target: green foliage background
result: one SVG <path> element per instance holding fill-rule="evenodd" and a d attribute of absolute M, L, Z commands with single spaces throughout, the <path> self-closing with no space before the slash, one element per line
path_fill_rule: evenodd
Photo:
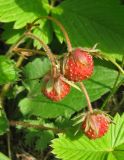
<path fill-rule="evenodd" d="M 123 36 L 124 32 L 123 27 L 124 29 L 124 24 L 123 20 L 124 14 L 124 8 L 119 0 L 105 0 L 107 1 L 101 0 L 102 1 L 96 0 L 67 0 L 62 3 L 57 7 L 53 7 L 49 5 L 48 0 L 40 1 L 42 0 L 6 0 L 8 1 L 1 0 L 0 7 L 0 22 L 8 22 L 10 23 L 8 29 L 6 29 L 4 34 L 4 38 L 7 39 L 8 43 L 13 43 L 18 39 L 23 27 L 25 27 L 26 24 L 31 22 L 38 17 L 50 14 L 60 20 L 67 30 L 72 43 L 74 47 L 80 46 L 85 47 L 91 47 L 98 42 L 100 50 L 108 55 L 121 60 L 124 50 L 123 44 L 124 38 Z M 43 39 L 47 43 L 50 43 L 53 31 L 55 31 L 57 36 L 62 43 L 63 38 L 58 27 L 52 24 L 53 28 L 46 20 L 41 20 L 40 25 L 41 29 L 34 29 L 34 33 Z M 9 22 L 14 22 L 13 25 Z M 9 31 L 11 28 L 11 32 Z"/>
<path fill-rule="evenodd" d="M 4 31 L 1 38 L 7 42 L 5 43 L 12 45 L 17 42 L 17 41 L 25 30 L 28 23 L 30 23 L 38 17 L 50 15 L 56 18 L 63 24 L 69 35 L 73 48 L 78 47 L 87 47 L 91 48 L 98 42 L 98 49 L 100 49 L 103 55 L 106 55 L 110 58 L 121 63 L 124 52 L 124 7 L 119 0 L 66 0 L 57 6 L 51 6 L 47 0 L 0 0 L 0 20 L 3 24 Z M 30 123 L 34 123 L 31 117 L 35 116 L 36 125 L 37 124 L 51 125 L 55 127 L 56 123 L 52 124 L 49 122 L 49 118 L 53 118 L 55 123 L 58 117 L 63 120 L 67 119 L 67 125 L 69 122 L 69 118 L 75 113 L 86 107 L 86 101 L 84 95 L 79 91 L 73 88 L 72 88 L 70 93 L 65 99 L 60 102 L 52 102 L 41 94 L 42 81 L 39 81 L 49 70 L 51 66 L 48 58 L 41 56 L 30 58 L 23 67 L 19 71 L 16 67 L 15 62 L 2 55 L 0 58 L 0 85 L 9 84 L 13 85 L 11 93 L 8 97 L 13 99 L 19 97 L 17 103 L 18 109 L 22 117 L 17 117 L 24 121 L 28 119 Z M 122 135 L 124 135 L 123 126 L 123 115 L 121 118 L 118 114 L 115 118 L 116 125 L 112 124 L 109 133 L 100 140 L 91 142 L 84 136 L 75 140 L 70 139 L 61 133 L 58 139 L 53 140 L 52 148 L 54 148 L 53 153 L 64 160 L 74 159 L 74 160 L 83 158 L 83 160 L 87 159 L 90 160 L 94 159 L 113 160 L 121 160 L 124 148 L 124 140 Z M 94 59 L 95 68 L 93 75 L 89 80 L 85 80 L 84 83 L 85 84 L 92 102 L 100 99 L 103 95 L 111 90 L 115 82 L 118 75 L 117 69 L 110 63 L 104 60 L 98 59 Z M 66 40 L 57 25 L 45 19 L 38 20 L 39 27 L 34 28 L 33 33 L 40 38 L 47 44 L 51 44 L 56 36 L 61 44 Z M 45 131 L 39 131 L 31 129 L 25 131 L 26 140 L 25 144 L 30 145 L 34 135 L 37 139 L 35 146 L 36 150 L 38 150 L 46 148 L 50 141 L 54 136 L 53 132 Z M 8 128 L 8 121 L 1 111 L 0 120 L 0 135 L 4 134 Z M 42 49 L 42 46 L 37 41 L 33 41 L 33 47 L 36 49 Z M 122 74 L 119 79 L 118 84 L 124 82 L 124 77 Z M 7 158 L 0 152 L 0 158 L 6 160 Z M 39 118 L 43 121 L 39 123 Z M 76 149 L 72 144 L 73 142 L 76 147 Z M 63 147 L 66 143 L 67 148 Z M 24 96 L 20 96 L 20 94 L 24 94 Z M 67 127 L 65 123 L 63 127 Z M 87 149 L 88 146 L 91 149 Z"/>

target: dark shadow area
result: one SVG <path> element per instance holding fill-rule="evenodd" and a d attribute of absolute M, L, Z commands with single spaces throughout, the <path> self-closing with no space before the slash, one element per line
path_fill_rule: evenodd
<path fill-rule="evenodd" d="M 124 5 L 124 0 L 120 0 L 121 4 Z"/>
<path fill-rule="evenodd" d="M 116 70 L 118 68 L 116 66 L 109 61 L 107 61 L 103 59 L 98 58 L 94 58 L 94 62 L 95 66 L 102 66 L 109 69 Z"/>

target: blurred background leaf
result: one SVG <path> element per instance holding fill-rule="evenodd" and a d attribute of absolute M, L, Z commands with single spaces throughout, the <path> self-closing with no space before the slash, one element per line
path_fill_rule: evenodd
<path fill-rule="evenodd" d="M 109 0 L 103 1 L 105 0 L 98 1 L 100 0 L 82 0 L 84 1 L 76 0 L 67 0 L 62 3 L 56 8 L 52 10 L 52 16 L 53 16 L 59 20 L 60 20 L 66 29 L 68 33 L 73 46 L 74 47 L 93 47 L 97 42 L 98 44 L 98 48 L 107 55 L 116 59 L 122 60 L 122 57 L 124 53 L 124 44 L 123 46 L 124 40 L 124 29 L 123 31 L 124 25 L 124 6 L 122 5 L 121 4 L 119 0 L 112 0 L 114 1 Z M 62 40 L 62 32 L 61 34 L 59 28 L 54 25 L 54 28 L 57 35 L 60 39 L 61 42 Z"/>

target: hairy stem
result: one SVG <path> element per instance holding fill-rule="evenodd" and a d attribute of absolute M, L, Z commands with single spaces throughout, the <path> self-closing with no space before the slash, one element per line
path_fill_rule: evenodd
<path fill-rule="evenodd" d="M 102 105 L 101 109 L 103 110 L 109 101 L 112 96 L 116 91 L 117 84 L 120 77 L 120 72 L 119 72 L 116 79 L 112 89 L 110 93 L 106 99 L 105 100 L 103 104 Z"/>
<path fill-rule="evenodd" d="M 90 100 L 88 93 L 83 83 L 84 82 L 80 82 L 80 85 L 83 92 L 86 98 L 88 106 L 89 111 L 92 113 L 93 113 L 93 110 Z"/>
<path fill-rule="evenodd" d="M 98 51 L 99 52 L 94 51 L 96 52 L 92 52 L 91 54 L 96 57 L 102 59 L 104 59 L 111 62 L 111 64 L 112 62 L 114 66 L 115 65 L 118 69 L 120 72 L 121 73 L 124 75 L 124 70 L 122 65 L 120 66 L 114 59 L 109 57 L 110 56 L 105 55 L 102 53 Z"/>
<path fill-rule="evenodd" d="M 32 22 L 32 26 L 39 20 L 44 18 L 47 19 L 51 20 L 52 21 L 58 25 L 63 33 L 65 37 L 67 44 L 68 53 L 71 53 L 72 51 L 72 46 L 70 40 L 70 39 L 67 32 L 64 27 L 61 23 L 59 23 L 61 22 L 56 19 L 50 16 L 42 16 L 38 18 Z"/>
<path fill-rule="evenodd" d="M 118 69 L 120 72 L 121 73 L 124 75 L 124 71 L 122 66 L 121 66 L 115 61 L 111 61 Z"/>
<path fill-rule="evenodd" d="M 118 74 L 112 89 L 110 93 L 106 99 L 105 100 L 103 104 L 102 105 L 101 109 L 104 109 L 107 104 L 112 96 L 117 90 L 120 85 L 120 83 L 118 86 L 118 82 L 121 74 L 121 70 L 119 73 L 118 71 Z M 124 64 L 124 55 L 122 59 L 122 63 L 121 67 L 123 68 Z"/>
<path fill-rule="evenodd" d="M 45 55 L 44 56 L 47 54 L 43 51 L 36 50 L 32 49 L 20 48 L 16 48 L 12 50 L 14 51 L 12 52 L 19 53 L 20 53 L 25 56 L 31 56 L 35 54 Z"/>
<path fill-rule="evenodd" d="M 0 100 L 1 106 L 3 109 L 4 104 L 3 106 L 5 96 L 11 85 L 10 83 L 6 84 L 2 87 L 2 89 L 0 95 Z"/>
<path fill-rule="evenodd" d="M 10 159 L 12 159 L 11 146 L 11 137 L 10 130 L 7 134 L 7 141 L 8 151 L 8 155 Z"/>
<path fill-rule="evenodd" d="M 53 70 L 53 75 L 55 78 L 56 74 L 56 66 L 55 59 L 53 55 L 53 54 L 48 46 L 49 45 L 46 45 L 43 41 L 33 34 L 29 32 L 24 34 L 26 35 L 26 36 L 32 39 L 39 41 L 39 42 L 43 47 L 46 53 L 52 64 Z"/>
<path fill-rule="evenodd" d="M 18 121 L 12 120 L 9 122 L 10 126 L 18 126 L 19 125 L 25 128 L 27 128 L 31 127 L 36 129 L 47 130 L 51 130 L 56 133 L 63 132 L 63 131 L 57 128 L 48 127 L 43 125 L 36 125 L 26 122 L 22 121 Z"/>
<path fill-rule="evenodd" d="M 25 33 L 23 34 L 22 35 L 19 39 L 15 44 L 11 46 L 6 54 L 6 56 L 10 58 L 14 55 L 13 50 L 16 48 L 24 41 L 25 37 Z"/>
<path fill-rule="evenodd" d="M 46 56 L 46 52 L 44 51 L 31 49 L 21 48 L 17 48 L 13 49 L 13 52 L 17 53 L 18 55 L 19 53 L 23 56 L 28 56 L 26 57 L 32 56 L 36 54 L 37 54 L 41 55 Z M 66 54 L 61 54 L 63 55 L 55 55 L 53 56 L 57 59 L 60 59 L 64 57 Z"/>

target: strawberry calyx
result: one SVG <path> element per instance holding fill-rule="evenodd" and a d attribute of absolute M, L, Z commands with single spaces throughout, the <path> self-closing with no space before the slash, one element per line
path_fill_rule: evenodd
<path fill-rule="evenodd" d="M 82 127 L 84 130 L 85 135 L 89 137 L 90 139 L 94 139 L 102 137 L 106 132 L 107 134 L 108 128 L 109 130 L 109 125 L 112 121 L 109 115 L 104 112 L 103 112 L 99 110 L 94 110 L 93 113 L 89 112 L 87 112 L 84 119 L 82 123 Z"/>
<path fill-rule="evenodd" d="M 43 79 L 43 85 L 42 90 L 43 94 L 49 98 L 50 99 L 54 101 L 59 101 L 65 97 L 70 91 L 70 85 L 65 82 L 64 81 L 62 78 L 63 76 L 60 74 L 59 74 L 55 77 L 53 77 L 49 72 Z"/>
<path fill-rule="evenodd" d="M 83 129 L 85 135 L 91 139 L 94 139 L 102 137 L 106 132 L 107 134 L 107 132 L 109 128 L 110 123 L 112 123 L 112 117 L 105 112 L 102 112 L 104 111 L 94 109 L 92 113 L 89 111 L 85 113 L 83 113 L 73 118 L 74 122 L 73 126 L 78 125 Z"/>

